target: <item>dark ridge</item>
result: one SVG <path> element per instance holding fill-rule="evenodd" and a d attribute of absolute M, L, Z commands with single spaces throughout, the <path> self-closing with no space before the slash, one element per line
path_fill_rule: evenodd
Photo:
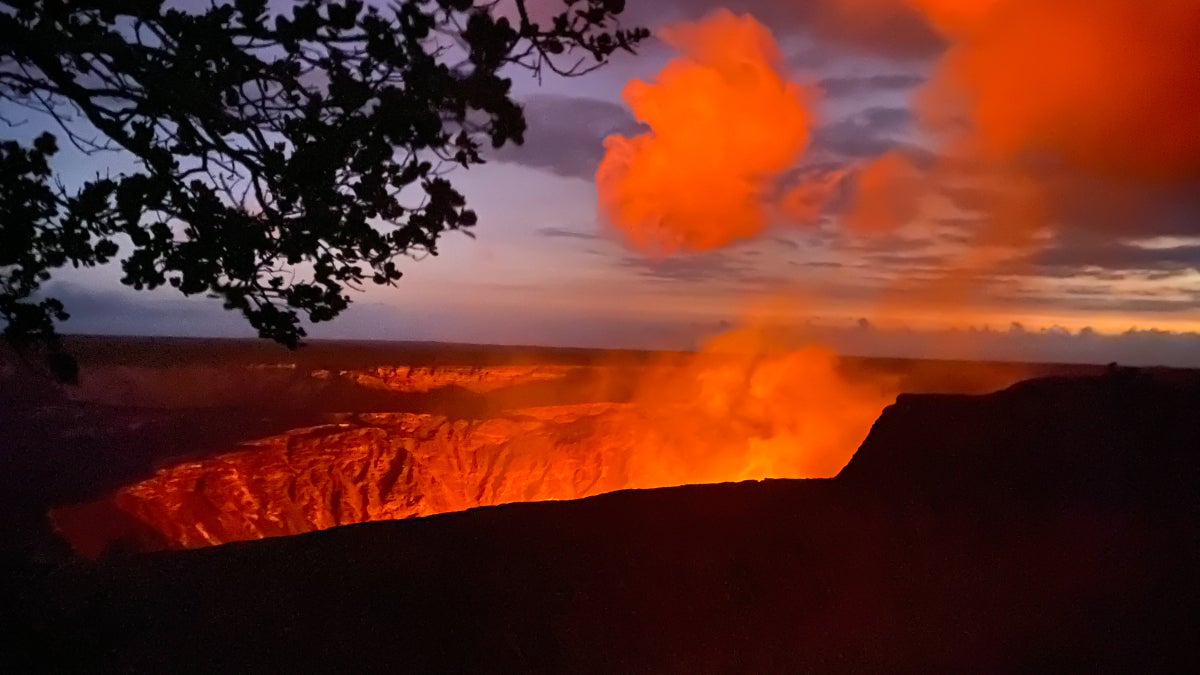
<path fill-rule="evenodd" d="M 1163 497 L 1155 492 L 1194 485 L 1200 439 L 1200 413 L 1200 392 L 1196 376 L 1169 377 L 1130 370 L 1118 370 L 1100 377 L 1034 379 L 986 396 L 900 395 L 896 404 L 887 408 L 862 446 L 837 478 L 847 486 L 894 491 L 908 496 L 965 504 L 986 494 L 1005 499 L 1068 501 L 1078 499 L 1103 499 L 1105 503 L 1126 505 Z"/>
<path fill-rule="evenodd" d="M 906 395 L 884 413 L 854 459 L 838 478 L 822 481 L 776 481 L 615 493 L 576 502 L 519 504 L 414 520 L 357 525 L 300 536 L 112 560 L 23 577 L 21 655 L 41 669 L 98 672 L 772 672 L 1055 671 L 1196 672 L 1200 626 L 1200 459 L 1199 384 L 1192 380 L 1120 372 L 1100 377 L 1039 380 L 986 396 Z"/>

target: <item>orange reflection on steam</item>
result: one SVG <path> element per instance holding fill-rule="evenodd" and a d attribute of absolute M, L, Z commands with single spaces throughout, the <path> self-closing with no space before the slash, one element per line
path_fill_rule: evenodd
<path fill-rule="evenodd" d="M 929 23 L 937 30 L 946 35 L 961 35 L 979 25 L 1001 0 L 907 0 L 908 4 L 918 9 Z M 855 0 L 842 0 L 842 2 L 852 2 Z"/>
<path fill-rule="evenodd" d="M 811 344 L 796 347 L 761 328 L 741 328 L 711 339 L 699 355 L 655 369 L 643 376 L 635 404 L 647 416 L 655 446 L 636 450 L 630 457 L 630 485 L 644 487 L 771 478 L 822 478 L 835 476 L 849 460 L 884 407 L 894 400 L 897 383 L 881 375 L 852 378 L 844 372 L 838 356 L 831 350 Z"/>
<path fill-rule="evenodd" d="M 668 64 L 653 82 L 631 81 L 624 90 L 624 98 L 638 119 L 650 127 L 649 132 L 630 138 L 615 134 L 604 141 L 608 151 L 596 174 L 601 211 L 635 249 L 653 255 L 712 249 L 755 235 L 766 226 L 768 215 L 763 203 L 779 174 L 790 168 L 809 140 L 813 115 L 808 107 L 812 93 L 785 78 L 782 56 L 769 30 L 750 16 L 737 16 L 723 9 L 700 21 L 669 26 L 661 31 L 662 39 L 682 54 Z"/>
<path fill-rule="evenodd" d="M 982 154 L 996 161 L 1025 160 L 1040 154 L 1107 175 L 1123 178 L 1169 178 L 1197 174 L 1200 168 L 1200 86 L 1196 65 L 1200 40 L 1200 3 L 1193 0 L 1156 0 L 1152 3 L 1118 0 L 991 0 L 969 3 L 947 0 L 909 0 L 952 42 L 935 76 L 933 106 L 964 105 Z"/>

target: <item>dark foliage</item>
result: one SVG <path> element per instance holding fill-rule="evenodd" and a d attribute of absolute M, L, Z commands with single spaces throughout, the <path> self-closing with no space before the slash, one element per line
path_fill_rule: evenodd
<path fill-rule="evenodd" d="M 482 163 L 484 148 L 522 142 L 527 125 L 505 74 L 515 69 L 576 75 L 600 66 L 617 50 L 631 50 L 648 32 L 622 29 L 617 21 L 625 0 L 568 0 L 548 27 L 533 22 L 523 1 L 400 0 L 382 9 L 357 0 L 297 0 L 287 15 L 270 16 L 266 0 L 235 0 L 188 12 L 170 8 L 161 0 L 0 0 L 0 99 L 53 116 L 66 140 L 83 152 L 122 151 L 136 159 L 136 171 L 100 176 L 68 189 L 57 179 L 51 162 L 61 141 L 46 133 L 27 146 L 9 140 L 0 146 L 0 314 L 7 323 L 4 336 L 16 346 L 55 345 L 55 321 L 69 318 L 62 304 L 38 290 L 62 266 L 88 267 L 119 259 L 126 284 L 138 290 L 170 285 L 186 295 L 208 294 L 243 314 L 262 336 L 295 347 L 305 335 L 300 318 L 316 322 L 332 320 L 350 304 L 348 292 L 369 283 L 391 285 L 401 277 L 397 257 L 434 255 L 441 233 L 473 227 L 477 217 L 445 176 L 448 169 Z"/>

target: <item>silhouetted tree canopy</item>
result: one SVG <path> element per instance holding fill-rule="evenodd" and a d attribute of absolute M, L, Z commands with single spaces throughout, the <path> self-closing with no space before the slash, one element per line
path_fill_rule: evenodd
<path fill-rule="evenodd" d="M 0 98 L 8 101 L 0 127 L 19 125 L 14 104 L 53 116 L 58 128 L 27 143 L 0 141 L 0 313 L 7 322 L 5 337 L 19 349 L 38 343 L 57 345 L 54 320 L 66 320 L 68 307 L 38 291 L 58 267 L 88 267 L 119 259 L 125 284 L 139 290 L 169 285 L 188 295 L 208 293 L 244 315 L 261 335 L 294 347 L 305 334 L 300 319 L 330 321 L 349 305 L 348 290 L 370 283 L 392 285 L 401 277 L 397 257 L 435 254 L 439 234 L 472 227 L 477 218 L 445 175 L 448 168 L 483 163 L 485 147 L 521 142 L 527 126 L 506 74 L 517 68 L 575 76 L 600 65 L 617 50 L 630 50 L 649 33 L 618 24 L 625 0 L 567 0 L 548 26 L 535 23 L 522 0 L 395 0 L 375 7 L 358 0 L 296 0 L 283 15 L 270 15 L 266 0 L 234 0 L 187 12 L 161 0 L 0 0 Z M 121 150 L 136 159 L 136 169 L 68 187 L 57 176 L 52 159 L 65 142 L 87 153 Z"/>

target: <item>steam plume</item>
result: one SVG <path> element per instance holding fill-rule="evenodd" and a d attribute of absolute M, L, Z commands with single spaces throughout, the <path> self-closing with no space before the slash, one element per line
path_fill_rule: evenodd
<path fill-rule="evenodd" d="M 976 148 L 984 158 L 1002 163 L 1047 158 L 1119 179 L 1173 179 L 1200 176 L 1200 78 L 1196 66 L 1200 52 L 1200 3 L 1193 0 L 1158 0 L 1149 3 L 1132 0 L 1019 0 L 908 0 L 951 42 L 923 104 L 943 111 L 957 107 L 968 119 Z"/>
<path fill-rule="evenodd" d="M 974 180 L 987 194 L 977 208 L 987 226 L 981 231 L 982 243 L 1031 246 L 1037 233 L 1053 233 L 1069 227 L 1107 236 L 1147 237 L 1150 208 L 1165 195 L 1195 185 L 1200 176 L 1200 2 L 1193 0 L 1054 0 L 891 0 L 910 4 L 949 44 L 916 104 L 918 119 L 944 143 L 936 150 L 945 158 L 923 178 L 929 188 Z"/>
<path fill-rule="evenodd" d="M 606 139 L 607 154 L 599 168 L 597 178 L 601 210 L 634 248 L 652 255 L 712 249 L 758 234 L 770 218 L 766 203 L 780 174 L 790 168 L 808 143 L 814 117 L 810 108 L 812 93 L 785 77 L 781 54 L 769 30 L 749 16 L 737 16 L 723 9 L 696 23 L 677 24 L 661 30 L 662 39 L 681 53 L 660 72 L 655 82 L 631 81 L 622 93 L 626 102 L 650 131 L 631 138 L 615 135 Z"/>
<path fill-rule="evenodd" d="M 1081 194 L 1096 202 L 1132 204 L 1139 190 L 1193 183 L 1200 173 L 1200 0 L 821 0 L 847 21 L 873 21 L 906 7 L 918 13 L 948 45 L 916 105 L 918 117 L 936 144 L 939 160 L 918 166 L 893 152 L 851 169 L 853 190 L 842 223 L 861 232 L 898 226 L 919 218 L 926 194 L 975 191 L 974 208 L 988 225 L 981 243 L 999 249 L 1034 245 L 1041 230 L 1063 225 L 1063 214 Z M 697 23 L 676 25 L 661 34 L 681 54 L 650 83 L 632 81 L 624 92 L 626 102 L 651 131 L 632 138 L 611 136 L 597 176 L 601 211 L 633 247 L 652 256 L 717 248 L 760 233 L 773 213 L 801 222 L 815 221 L 846 177 L 834 170 L 781 191 L 781 177 L 794 167 L 809 142 L 814 96 L 785 76 L 780 53 L 769 31 L 752 18 L 719 11 Z M 815 347 L 776 351 L 736 330 L 718 340 L 738 343 L 750 357 L 723 361 L 684 383 L 655 382 L 651 389 L 660 399 L 666 391 L 683 391 L 684 413 L 672 427 L 707 437 L 723 433 L 749 440 L 740 475 L 833 475 L 891 392 L 884 382 L 865 389 L 845 379 L 832 352 Z M 938 308 L 960 307 L 978 276 L 1007 255 L 976 245 L 935 282 Z M 673 420 L 669 407 L 659 417 Z"/>

